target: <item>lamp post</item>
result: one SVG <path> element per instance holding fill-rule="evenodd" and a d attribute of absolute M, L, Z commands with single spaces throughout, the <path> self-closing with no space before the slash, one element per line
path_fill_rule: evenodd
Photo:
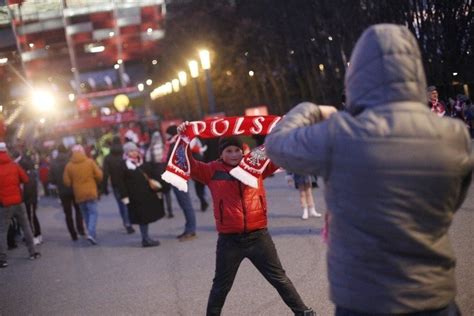
<path fill-rule="evenodd" d="M 183 100 L 184 105 L 185 103 L 185 108 L 189 111 L 186 111 L 188 119 L 190 117 L 190 113 L 192 113 L 191 116 L 193 116 L 194 112 L 190 106 L 190 104 L 185 87 L 187 84 L 188 80 L 187 73 L 184 71 L 179 71 L 178 74 L 178 78 L 181 88 L 182 86 L 182 91 L 181 95 Z"/>
<path fill-rule="evenodd" d="M 188 62 L 188 64 L 190 71 L 191 78 L 193 79 L 198 100 L 198 111 L 199 118 L 200 120 L 203 116 L 202 109 L 202 99 L 199 87 L 197 80 L 197 78 L 199 74 L 199 69 L 198 62 L 194 60 L 192 60 Z"/>
<path fill-rule="evenodd" d="M 213 92 L 212 84 L 209 71 L 211 66 L 210 63 L 210 54 L 208 50 L 200 50 L 199 53 L 200 58 L 202 67 L 205 72 L 206 82 L 207 91 L 209 104 L 209 109 L 210 113 L 215 113 L 216 111 L 216 105 L 215 98 Z"/>

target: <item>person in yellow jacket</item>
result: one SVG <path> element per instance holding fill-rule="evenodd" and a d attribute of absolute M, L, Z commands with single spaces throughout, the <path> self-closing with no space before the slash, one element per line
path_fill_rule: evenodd
<path fill-rule="evenodd" d="M 85 155 L 84 148 L 80 145 L 74 145 L 72 148 L 72 155 L 68 163 L 65 168 L 63 176 L 64 184 L 69 187 L 72 187 L 76 203 L 78 203 L 87 227 L 88 233 L 88 241 L 93 245 L 97 245 L 96 236 L 96 225 L 98 216 L 97 205 L 98 194 L 97 183 L 102 182 L 103 173 L 94 161 Z"/>

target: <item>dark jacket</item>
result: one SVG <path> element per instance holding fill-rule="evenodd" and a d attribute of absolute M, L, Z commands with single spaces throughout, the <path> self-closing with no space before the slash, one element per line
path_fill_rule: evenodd
<path fill-rule="evenodd" d="M 64 185 L 63 176 L 66 165 L 68 163 L 69 155 L 66 153 L 59 153 L 56 159 L 53 160 L 51 164 L 49 176 L 49 181 L 53 184 L 57 186 L 59 195 L 62 196 L 72 196 L 73 192 L 71 188 Z"/>
<path fill-rule="evenodd" d="M 128 197 L 130 202 L 127 206 L 128 207 L 130 220 L 132 224 L 146 224 L 157 221 L 163 217 L 165 213 L 164 212 L 163 200 L 160 192 L 153 192 L 149 186 L 145 174 L 149 175 L 150 173 L 149 166 L 145 164 L 133 170 L 127 167 L 126 161 L 122 161 L 121 167 L 117 177 L 116 188 L 118 191 L 121 199 Z"/>
<path fill-rule="evenodd" d="M 22 203 L 22 193 L 20 185 L 29 181 L 28 177 L 25 172 L 21 166 L 14 162 L 6 152 L 0 152 L 0 205 L 5 207 L 20 204 Z"/>
<path fill-rule="evenodd" d="M 23 202 L 29 204 L 33 204 L 38 202 L 38 176 L 34 166 L 34 162 L 30 158 L 26 156 L 22 156 L 19 162 L 20 166 L 24 169 L 29 179 L 29 181 L 23 185 Z"/>
<path fill-rule="evenodd" d="M 104 178 L 103 182 L 104 192 L 107 187 L 108 183 L 108 179 L 110 178 L 111 184 L 114 189 L 118 189 L 120 178 L 120 174 L 123 164 L 124 159 L 123 158 L 123 148 L 121 144 L 113 144 L 111 147 L 110 153 L 105 157 L 103 165 Z"/>
<path fill-rule="evenodd" d="M 261 176 L 258 180 L 258 188 L 256 189 L 242 183 L 228 173 L 235 167 L 226 164 L 221 160 L 208 163 L 204 163 L 194 159 L 188 150 L 188 156 L 190 161 L 191 177 L 195 180 L 200 182 L 208 186 L 212 196 L 214 208 L 214 215 L 217 231 L 220 233 L 240 233 L 253 231 L 267 227 L 267 212 L 266 193 L 263 184 L 264 179 L 279 168 L 270 162 Z"/>
<path fill-rule="evenodd" d="M 340 111 L 321 123 L 319 106 L 305 102 L 291 110 L 277 125 L 266 139 L 267 156 L 283 167 L 297 173 L 322 175 L 325 182 L 325 198 L 329 213 L 328 273 L 331 299 L 336 305 L 366 313 L 402 314 L 437 309 L 448 305 L 455 297 L 455 259 L 448 233 L 454 214 L 465 198 L 472 171 L 471 142 L 465 126 L 459 120 L 438 117 L 426 107 L 426 84 L 423 63 L 415 38 L 406 27 L 384 24 L 372 26 L 362 35 L 355 47 L 346 77 L 347 102 L 350 113 Z"/>

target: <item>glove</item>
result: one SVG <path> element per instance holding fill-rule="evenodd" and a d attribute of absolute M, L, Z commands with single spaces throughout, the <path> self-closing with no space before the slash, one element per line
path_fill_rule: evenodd
<path fill-rule="evenodd" d="M 127 205 L 131 202 L 130 201 L 128 197 L 123 198 L 121 199 L 122 203 L 125 203 L 123 204 Z"/>

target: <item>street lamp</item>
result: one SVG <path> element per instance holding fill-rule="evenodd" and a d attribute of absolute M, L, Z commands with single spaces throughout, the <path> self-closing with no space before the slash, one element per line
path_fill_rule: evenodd
<path fill-rule="evenodd" d="M 187 85 L 187 76 L 186 72 L 182 71 L 181 71 L 179 72 L 178 73 L 178 78 L 180 83 L 183 87 Z"/>
<path fill-rule="evenodd" d="M 199 69 L 198 62 L 194 60 L 188 61 L 188 65 L 190 70 L 190 74 L 195 86 L 196 93 L 198 100 L 198 113 L 199 119 L 201 119 L 203 115 L 202 110 L 202 99 L 198 83 L 197 78 L 199 75 Z"/>
<path fill-rule="evenodd" d="M 180 88 L 180 81 L 178 79 L 174 79 L 170 82 L 172 83 L 172 88 L 174 92 L 179 92 Z"/>
<path fill-rule="evenodd" d="M 210 113 L 215 113 L 216 111 L 216 105 L 215 98 L 213 92 L 212 84 L 209 71 L 211 67 L 210 62 L 210 54 L 208 50 L 200 50 L 199 53 L 201 64 L 202 67 L 205 72 L 207 91 L 209 103 L 209 109 Z"/>

